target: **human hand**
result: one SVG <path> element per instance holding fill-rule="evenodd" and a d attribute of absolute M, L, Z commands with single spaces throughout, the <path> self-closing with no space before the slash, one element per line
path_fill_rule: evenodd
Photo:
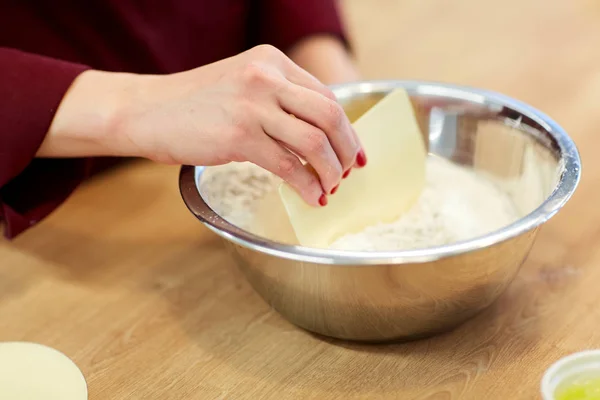
<path fill-rule="evenodd" d="M 231 162 L 250 161 L 279 176 L 290 184 L 311 205 L 323 205 L 327 202 L 326 195 L 335 191 L 343 175 L 352 168 L 364 166 L 366 159 L 358 138 L 344 112 L 331 91 L 311 75 L 296 65 L 280 51 L 270 46 L 259 46 L 236 56 L 192 70 L 170 75 L 138 75 L 88 71 L 77 78 L 63 99 L 46 139 L 38 153 L 39 157 L 68 157 L 108 155 L 143 157 L 170 164 L 215 165 Z M 305 160 L 317 174 L 302 166 L 299 156 Z"/>

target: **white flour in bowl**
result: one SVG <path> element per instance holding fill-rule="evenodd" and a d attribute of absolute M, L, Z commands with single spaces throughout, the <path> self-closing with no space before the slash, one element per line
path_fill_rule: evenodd
<path fill-rule="evenodd" d="M 229 222 L 245 230 L 251 230 L 251 223 L 253 219 L 253 213 L 261 198 L 271 191 L 275 189 L 281 180 L 269 172 L 251 163 L 231 163 L 224 165 L 206 168 L 201 180 L 201 191 L 205 201 L 216 213 Z"/>
<path fill-rule="evenodd" d="M 426 186 L 419 199 L 409 212 L 393 223 L 371 226 L 358 233 L 345 235 L 334 242 L 330 247 L 341 250 L 368 251 L 384 251 L 403 250 L 432 247 L 470 239 L 496 230 L 508 225 L 517 220 L 519 216 L 509 196 L 487 179 L 468 169 L 456 165 L 437 157 L 429 157 L 427 161 Z M 202 191 L 205 199 L 214 211 L 233 224 L 250 231 L 253 213 L 262 198 L 279 184 L 280 180 L 268 172 L 250 163 L 241 163 L 209 168 L 202 181 Z"/>

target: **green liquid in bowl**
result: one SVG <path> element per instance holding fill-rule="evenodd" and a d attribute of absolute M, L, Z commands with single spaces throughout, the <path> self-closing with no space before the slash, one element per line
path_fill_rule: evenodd
<path fill-rule="evenodd" d="M 592 378 L 580 378 L 564 383 L 557 388 L 555 395 L 556 400 L 600 400 L 600 377 L 596 377 Z"/>

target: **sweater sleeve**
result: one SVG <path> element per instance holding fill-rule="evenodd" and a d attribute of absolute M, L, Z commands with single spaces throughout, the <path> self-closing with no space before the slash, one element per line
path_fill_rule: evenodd
<path fill-rule="evenodd" d="M 339 38 L 347 48 L 350 48 L 346 33 L 338 11 L 337 0 L 254 0 L 253 7 L 251 26 L 253 32 L 251 45 L 260 44 L 270 44 L 283 51 L 287 51 L 300 40 L 318 34 L 327 34 Z"/>
<path fill-rule="evenodd" d="M 42 219 L 63 202 L 88 173 L 88 160 L 80 159 L 36 159 L 35 155 L 43 141 L 63 96 L 75 78 L 89 67 L 18 51 L 14 49 L 0 47 L 0 218 L 5 224 L 5 236 L 12 238 Z"/>

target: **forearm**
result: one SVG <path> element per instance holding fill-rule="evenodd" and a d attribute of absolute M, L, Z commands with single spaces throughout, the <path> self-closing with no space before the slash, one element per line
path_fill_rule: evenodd
<path fill-rule="evenodd" d="M 53 119 L 47 134 L 36 155 L 37 157 L 48 158 L 102 156 L 135 156 L 136 150 L 119 127 L 123 120 L 123 114 L 132 98 L 137 87 L 132 84 L 137 78 L 135 74 L 113 73 L 90 70 L 83 73 L 76 78 L 64 96 Z"/>
<path fill-rule="evenodd" d="M 360 80 L 360 74 L 356 67 L 354 61 L 344 45 L 338 38 L 330 35 L 314 35 L 302 40 L 293 47 L 289 52 L 290 58 L 303 68 L 312 74 L 327 85 Z"/>

